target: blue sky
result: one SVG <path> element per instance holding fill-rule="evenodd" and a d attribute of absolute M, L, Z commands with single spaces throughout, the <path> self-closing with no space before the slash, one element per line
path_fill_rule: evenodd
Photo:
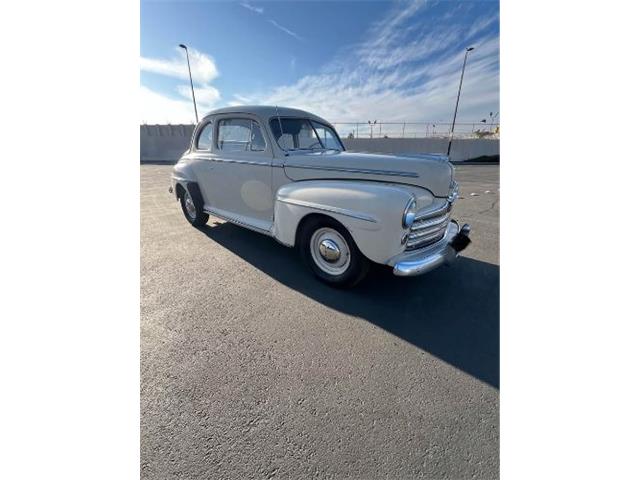
<path fill-rule="evenodd" d="M 275 104 L 311 110 L 333 122 L 368 121 L 412 121 L 451 122 L 465 46 L 476 47 L 469 55 L 458 117 L 459 121 L 478 121 L 499 110 L 499 2 L 490 0 L 460 1 L 391 0 L 387 1 L 228 1 L 142 1 L 141 6 L 141 123 L 192 123 L 194 118 L 184 51 L 176 47 L 180 43 L 188 44 L 199 113 L 234 104 Z"/>

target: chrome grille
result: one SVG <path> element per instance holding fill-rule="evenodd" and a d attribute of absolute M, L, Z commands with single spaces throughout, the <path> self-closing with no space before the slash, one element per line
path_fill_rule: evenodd
<path fill-rule="evenodd" d="M 450 220 L 452 204 L 448 202 L 445 205 L 437 209 L 422 213 L 419 212 L 411 226 L 405 250 L 409 251 L 428 246 L 442 239 L 446 233 Z"/>

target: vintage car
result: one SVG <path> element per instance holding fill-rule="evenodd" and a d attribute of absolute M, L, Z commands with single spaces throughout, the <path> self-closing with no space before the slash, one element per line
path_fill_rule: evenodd
<path fill-rule="evenodd" d="M 454 259 L 469 243 L 469 225 L 460 226 L 450 218 L 452 206 L 458 194 L 453 167 L 444 155 L 385 155 L 347 152 L 339 136 L 329 122 L 313 114 L 297 109 L 266 106 L 237 106 L 215 110 L 206 115 L 195 128 L 190 146 L 173 169 L 170 191 L 181 204 L 184 215 L 191 224 L 198 227 L 205 225 L 210 215 L 272 237 L 286 246 L 297 247 L 315 275 L 327 283 L 338 286 L 353 286 L 365 277 L 371 262 L 391 266 L 395 275 L 408 276 L 422 274 Z"/>

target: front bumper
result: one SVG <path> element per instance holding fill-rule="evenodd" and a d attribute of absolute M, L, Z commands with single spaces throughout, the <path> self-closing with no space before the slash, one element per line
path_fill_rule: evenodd
<path fill-rule="evenodd" d="M 470 227 L 467 223 L 462 227 L 455 221 L 450 221 L 447 232 L 444 238 L 435 244 L 428 247 L 424 250 L 407 255 L 394 264 L 393 269 L 393 273 L 398 276 L 413 276 L 423 274 L 452 261 L 457 257 L 460 251 L 467 247 L 470 242 L 469 235 L 470 231 Z"/>

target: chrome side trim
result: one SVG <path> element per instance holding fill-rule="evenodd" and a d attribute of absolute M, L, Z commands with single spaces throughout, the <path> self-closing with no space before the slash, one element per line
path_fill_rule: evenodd
<path fill-rule="evenodd" d="M 223 159 L 219 158 L 207 158 L 206 160 L 221 163 L 240 164 L 251 165 L 269 167 L 271 167 L 271 163 L 246 160 Z"/>
<path fill-rule="evenodd" d="M 216 217 L 237 225 L 269 236 L 272 236 L 271 232 L 247 223 L 240 220 L 220 213 L 213 209 L 209 208 L 202 209 L 208 214 L 212 215 Z"/>
<path fill-rule="evenodd" d="M 319 204 L 312 202 L 306 202 L 308 201 L 290 199 L 278 196 L 277 201 L 294 205 L 306 207 L 338 214 L 362 220 L 374 223 L 377 223 L 377 219 L 369 215 L 362 213 L 346 209 Z"/>
<path fill-rule="evenodd" d="M 294 168 L 318 170 L 351 173 L 360 173 L 374 175 L 394 176 L 414 178 L 420 177 L 417 173 L 413 172 L 386 170 L 368 169 L 364 169 L 341 167 L 336 167 L 316 165 L 306 165 L 286 164 L 284 168 Z"/>

